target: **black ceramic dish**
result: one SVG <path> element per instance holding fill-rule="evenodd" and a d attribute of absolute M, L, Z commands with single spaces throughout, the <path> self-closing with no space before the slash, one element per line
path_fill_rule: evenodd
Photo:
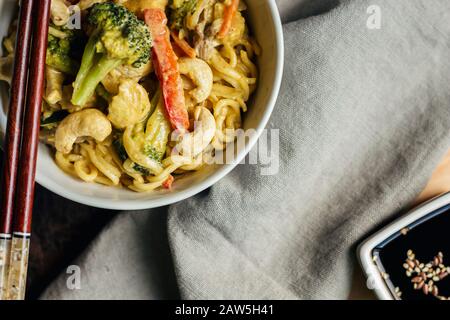
<path fill-rule="evenodd" d="M 362 266 L 368 278 L 368 284 L 375 292 L 380 299 L 429 300 L 446 300 L 450 298 L 450 194 L 446 194 L 428 202 L 413 210 L 400 219 L 385 228 L 364 242 L 359 249 L 359 258 Z"/>

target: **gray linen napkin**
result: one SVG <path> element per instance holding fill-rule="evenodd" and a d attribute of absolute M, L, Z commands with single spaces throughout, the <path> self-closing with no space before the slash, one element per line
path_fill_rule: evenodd
<path fill-rule="evenodd" d="M 284 16 L 293 23 L 285 24 L 286 64 L 282 89 L 269 127 L 280 129 L 280 173 L 274 176 L 261 176 L 259 166 L 241 165 L 209 191 L 169 208 L 168 235 L 178 287 L 182 298 L 197 299 L 227 298 L 260 299 L 308 298 L 345 299 L 349 294 L 356 244 L 367 234 L 405 208 L 419 192 L 450 144 L 450 60 L 450 2 L 446 0 L 377 0 L 376 4 L 381 10 L 381 29 L 367 28 L 368 8 L 375 2 L 364 0 L 332 1 L 284 1 L 279 3 L 290 13 Z M 76 263 L 82 267 L 82 290 L 67 290 L 65 273 L 46 290 L 43 299 L 115 298 L 157 298 L 172 297 L 161 279 L 169 281 L 172 270 L 164 233 L 156 236 L 150 234 L 158 227 L 163 227 L 164 223 L 152 223 L 149 214 L 125 213 L 115 220 L 99 237 Z M 156 268 L 150 266 L 160 253 L 167 264 Z M 157 282 L 162 290 L 155 292 Z"/>

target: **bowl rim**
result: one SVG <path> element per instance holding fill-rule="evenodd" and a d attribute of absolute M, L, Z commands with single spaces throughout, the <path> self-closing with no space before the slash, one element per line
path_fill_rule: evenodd
<path fill-rule="evenodd" d="M 48 177 L 36 172 L 36 182 L 48 190 L 66 199 L 82 204 L 102 209 L 117 210 L 139 210 L 150 209 L 167 206 L 181 201 L 194 196 L 212 186 L 231 172 L 246 156 L 250 150 L 254 147 L 267 125 L 274 109 L 280 89 L 282 80 L 284 65 L 284 39 L 281 18 L 275 0 L 266 0 L 274 23 L 276 47 L 275 48 L 277 54 L 275 66 L 275 75 L 271 92 L 266 104 L 266 109 L 262 118 L 255 130 L 257 133 L 251 136 L 245 148 L 239 152 L 233 162 L 222 166 L 215 172 L 205 180 L 185 190 L 170 194 L 158 199 L 122 200 L 114 202 L 89 196 L 71 192 L 61 188 L 60 186 Z"/>

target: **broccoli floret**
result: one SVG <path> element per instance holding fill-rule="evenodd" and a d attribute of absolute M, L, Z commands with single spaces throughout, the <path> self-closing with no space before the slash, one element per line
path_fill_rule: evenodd
<path fill-rule="evenodd" d="M 133 13 L 121 5 L 110 2 L 104 3 L 97 3 L 90 9 L 87 19 L 90 32 L 90 36 L 83 55 L 81 66 L 74 84 L 74 92 L 72 98 L 72 104 L 79 106 L 83 106 L 93 94 L 97 86 L 109 72 L 121 65 L 126 64 L 138 68 L 149 61 L 152 42 L 150 33 L 144 22 L 139 20 Z"/>
<path fill-rule="evenodd" d="M 77 71 L 77 66 L 76 62 L 71 59 L 68 54 L 70 51 L 70 42 L 66 39 L 60 39 L 53 36 L 49 34 L 48 40 L 46 64 L 62 72 L 67 74 L 76 75 Z"/>
<path fill-rule="evenodd" d="M 154 101 L 156 107 L 151 116 L 135 127 L 132 133 L 126 130 L 124 134 L 117 133 L 114 138 L 114 145 L 118 155 L 124 163 L 129 158 L 133 163 L 133 169 L 145 175 L 149 175 L 155 167 L 161 166 L 166 150 L 171 130 L 170 122 L 166 119 L 163 100 L 160 93 L 156 93 Z"/>
<path fill-rule="evenodd" d="M 123 138 L 121 134 L 117 134 L 114 138 L 113 145 L 114 146 L 117 153 L 122 162 L 124 162 L 128 159 L 128 155 L 123 144 Z M 140 173 L 145 176 L 149 176 L 150 175 L 150 171 L 142 166 L 139 165 L 135 163 L 133 163 L 132 167 L 136 172 Z"/>
<path fill-rule="evenodd" d="M 166 150 L 167 145 L 169 141 L 169 136 L 171 131 L 171 127 L 170 123 L 167 119 L 165 113 L 163 100 L 160 91 L 158 91 L 153 98 L 151 103 L 155 108 L 152 114 L 148 120 L 146 125 L 145 134 L 145 139 L 146 143 L 144 147 L 144 154 L 148 157 L 159 163 L 163 160 Z"/>
<path fill-rule="evenodd" d="M 83 41 L 83 39 L 79 32 L 78 32 L 64 28 L 58 28 L 54 26 L 50 27 L 54 34 L 51 31 L 48 36 L 46 64 L 64 73 L 75 76 L 78 70 L 79 66 L 78 62 L 76 61 L 78 48 Z"/>
<path fill-rule="evenodd" d="M 193 12 L 197 4 L 197 0 L 172 0 L 170 6 L 170 20 L 172 23 L 171 28 L 179 30 L 183 27 L 184 21 L 187 14 Z"/>
<path fill-rule="evenodd" d="M 153 144 L 149 144 L 145 146 L 144 151 L 145 155 L 150 158 L 158 162 L 162 162 L 161 161 L 164 156 L 164 151 L 160 148 L 158 148 L 152 145 Z"/>

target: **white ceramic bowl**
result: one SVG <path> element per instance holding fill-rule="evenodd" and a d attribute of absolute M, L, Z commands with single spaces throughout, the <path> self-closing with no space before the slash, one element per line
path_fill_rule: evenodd
<path fill-rule="evenodd" d="M 257 134 L 251 137 L 244 148 L 237 151 L 237 157 L 233 163 L 224 165 L 209 166 L 202 170 L 185 176 L 175 182 L 172 191 L 163 190 L 151 193 L 140 194 L 128 190 L 85 183 L 69 176 L 60 170 L 55 163 L 52 151 L 44 145 L 40 144 L 37 168 L 36 181 L 45 188 L 65 198 L 84 204 L 96 207 L 117 210 L 135 210 L 165 206 L 188 198 L 208 188 L 226 175 L 239 163 L 244 159 L 250 149 L 254 146 L 265 127 L 272 113 L 278 94 L 282 78 L 284 55 L 284 48 L 282 26 L 275 0 L 246 0 L 250 19 L 249 23 L 252 31 L 262 49 L 262 53 L 258 62 L 260 70 L 259 86 L 253 97 L 243 123 L 244 129 L 256 129 Z M 8 0 L 0 0 L 0 38 L 4 37 L 14 13 L 16 1 Z M 8 97 L 6 84 L 2 83 L 0 87 L 0 131 L 5 133 L 6 123 L 6 113 Z"/>

